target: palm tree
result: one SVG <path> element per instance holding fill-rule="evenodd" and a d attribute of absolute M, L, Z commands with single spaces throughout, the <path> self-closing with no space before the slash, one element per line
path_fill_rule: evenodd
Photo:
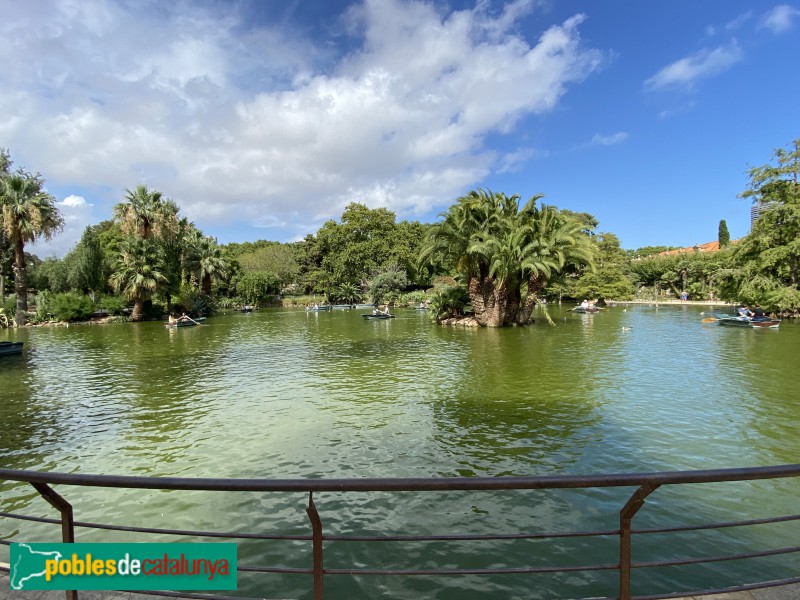
<path fill-rule="evenodd" d="M 527 323 L 539 293 L 549 278 L 569 264 L 592 264 L 593 248 L 588 237 L 580 233 L 580 225 L 553 207 L 535 205 L 541 196 L 533 196 L 520 211 L 518 194 L 510 197 L 478 189 L 459 199 L 444 216 L 444 220 L 430 229 L 421 253 L 421 262 L 435 255 L 445 258 L 466 280 L 467 289 L 477 322 L 483 326 L 498 326 Z M 523 288 L 527 288 L 524 299 L 522 294 Z"/>
<path fill-rule="evenodd" d="M 196 252 L 199 278 L 202 292 L 209 297 L 212 292 L 212 281 L 224 279 L 227 275 L 227 266 L 225 262 L 222 258 L 221 251 L 217 243 L 216 239 L 210 236 L 206 236 L 199 239 L 196 246 Z"/>
<path fill-rule="evenodd" d="M 146 185 L 140 184 L 133 191 L 127 190 L 125 201 L 114 206 L 113 211 L 114 217 L 120 224 L 124 234 L 142 239 L 150 239 L 154 237 L 166 237 L 170 233 L 176 233 L 178 226 L 178 206 L 172 201 L 167 199 L 157 190 L 149 190 Z"/>
<path fill-rule="evenodd" d="M 354 283 L 343 283 L 336 287 L 335 296 L 336 298 L 350 305 L 360 298 L 360 286 Z"/>
<path fill-rule="evenodd" d="M 13 269 L 15 280 L 16 306 L 16 321 L 18 326 L 24 325 L 27 308 L 27 268 L 24 255 L 25 243 L 32 242 L 41 237 L 49 239 L 62 229 L 64 221 L 56 206 L 54 197 L 43 191 L 44 183 L 40 176 L 18 171 L 12 174 L 4 174 L 0 182 L 0 226 L 14 251 L 14 260 Z"/>
<path fill-rule="evenodd" d="M 152 240 L 132 239 L 123 240 L 120 248 L 120 252 L 113 264 L 113 272 L 109 281 L 117 293 L 121 293 L 134 302 L 134 306 L 131 316 L 131 321 L 138 321 L 142 319 L 144 312 L 144 305 L 167 279 L 162 270 L 162 261 L 159 250 Z"/>

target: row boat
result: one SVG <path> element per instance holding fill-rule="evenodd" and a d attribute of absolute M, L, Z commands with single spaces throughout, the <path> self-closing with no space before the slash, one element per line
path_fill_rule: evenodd
<path fill-rule="evenodd" d="M 781 321 L 776 319 L 766 318 L 768 317 L 757 319 L 741 316 L 717 315 L 718 322 L 720 325 L 752 328 L 778 328 Z"/>
<path fill-rule="evenodd" d="M 5 355 L 21 354 L 23 349 L 23 342 L 18 342 L 0 341 L 0 356 Z"/>
<path fill-rule="evenodd" d="M 592 306 L 586 307 L 581 306 L 577 306 L 572 309 L 573 312 L 580 313 L 584 313 L 591 314 L 596 313 L 600 311 L 600 309 Z"/>
<path fill-rule="evenodd" d="M 365 319 L 388 319 L 395 318 L 395 316 L 390 314 L 379 313 L 377 314 L 364 314 L 361 316 Z"/>
<path fill-rule="evenodd" d="M 329 305 L 320 305 L 322 306 L 306 307 L 306 312 L 315 312 L 328 311 L 332 309 L 333 308 Z"/>
<path fill-rule="evenodd" d="M 168 328 L 174 328 L 191 327 L 203 324 L 206 318 L 204 317 L 198 317 L 197 319 L 191 320 L 179 320 L 172 323 L 168 322 L 164 324 Z"/>

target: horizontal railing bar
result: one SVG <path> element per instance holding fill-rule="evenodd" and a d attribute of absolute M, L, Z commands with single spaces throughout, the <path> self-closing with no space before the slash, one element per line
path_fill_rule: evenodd
<path fill-rule="evenodd" d="M 322 538 L 327 541 L 390 542 L 460 541 L 466 541 L 564 538 L 604 536 L 614 536 L 619 534 L 619 529 L 598 531 L 535 534 L 531 533 L 478 535 L 474 534 L 419 535 L 375 536 L 327 535 Z M 160 528 L 146 528 L 75 521 L 75 527 L 142 533 L 153 533 L 202 537 L 215 537 L 237 539 L 253 539 L 303 541 L 311 541 L 311 535 L 257 534 L 166 529 Z M 52 524 L 61 524 L 59 519 L 35 517 L 13 513 L 0 512 L 0 517 Z"/>
<path fill-rule="evenodd" d="M 307 568 L 297 568 L 275 567 L 249 566 L 238 565 L 238 571 L 243 572 L 271 573 L 290 574 L 313 574 L 313 569 Z"/>
<path fill-rule="evenodd" d="M 733 593 L 743 591 L 756 590 L 789 585 L 800 583 L 800 577 L 790 578 L 759 583 L 741 585 L 737 586 L 696 591 L 680 592 L 680 597 L 683 598 L 698 596 Z M 678 593 L 672 592 L 660 594 L 633 596 L 631 600 L 662 600 L 670 598 L 675 598 Z"/>
<path fill-rule="evenodd" d="M 790 547 L 779 549 L 750 553 L 693 559 L 687 559 L 675 561 L 640 562 L 631 564 L 631 568 L 645 568 L 686 565 L 747 559 L 800 552 L 800 546 L 795 547 Z"/>
<path fill-rule="evenodd" d="M 326 535 L 322 538 L 326 541 L 389 542 L 424 542 L 447 541 L 480 541 L 503 540 L 532 539 L 567 538 L 582 537 L 619 535 L 619 530 L 608 530 L 604 531 L 573 532 L 563 533 L 550 533 L 534 534 L 530 533 L 508 534 L 488 534 L 484 535 L 474 534 L 420 535 L 372 536 Z"/>
<path fill-rule="evenodd" d="M 725 528 L 766 524 L 785 522 L 795 520 L 800 520 L 800 515 L 787 516 L 759 519 L 748 520 L 701 525 L 654 529 L 647 529 L 633 530 L 632 534 L 650 534 L 667 533 Z"/>
<path fill-rule="evenodd" d="M 204 537 L 214 537 L 236 539 L 254 539 L 300 541 L 310 541 L 312 536 L 306 535 L 272 534 L 257 534 L 226 532 L 213 532 L 198 530 L 181 530 L 157 528 L 146 528 L 75 521 L 74 525 L 78 527 L 96 529 L 120 531 L 139 533 L 154 533 L 187 536 Z M 60 525 L 61 521 L 57 519 L 34 517 L 12 513 L 0 512 L 0 517 L 6 517 L 14 519 Z"/>
<path fill-rule="evenodd" d="M 324 569 L 324 575 L 385 575 L 394 576 L 441 575 L 478 575 L 511 574 L 557 573 L 587 571 L 618 570 L 619 564 L 611 565 L 588 565 L 569 567 L 525 567 L 470 569 L 350 569 L 329 568 Z"/>
<path fill-rule="evenodd" d="M 262 598 L 245 597 L 202 594 L 187 592 L 157 591 L 129 590 L 120 590 L 127 593 L 159 596 L 166 597 L 183 598 L 199 600 L 264 600 L 263 596 Z"/>
<path fill-rule="evenodd" d="M 244 479 L 153 477 L 44 472 L 8 469 L 0 469 L 0 480 L 97 487 L 169 490 L 291 492 L 364 492 L 389 491 L 459 491 L 482 490 L 563 489 L 602 487 L 628 487 L 657 484 L 661 485 L 695 483 L 709 483 L 768 479 L 800 476 L 800 463 L 779 466 L 624 474 L 521 477 L 482 477 L 402 478 L 290 479 Z"/>

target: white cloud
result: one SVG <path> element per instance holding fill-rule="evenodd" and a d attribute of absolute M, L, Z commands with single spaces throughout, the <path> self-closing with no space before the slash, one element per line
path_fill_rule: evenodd
<path fill-rule="evenodd" d="M 120 194 L 142 181 L 176 200 L 200 227 L 237 220 L 286 227 L 286 237 L 301 235 L 326 218 L 336 217 L 350 200 L 387 206 L 407 217 L 448 202 L 488 174 L 494 165 L 510 165 L 515 157 L 499 157 L 485 142 L 490 134 L 511 132 L 521 118 L 554 110 L 570 85 L 580 82 L 600 66 L 605 56 L 582 45 L 578 30 L 585 17 L 579 14 L 529 40 L 518 30 L 518 19 L 535 8 L 533 0 L 515 0 L 494 16 L 483 1 L 473 9 L 440 14 L 433 4 L 407 0 L 367 0 L 343 16 L 350 35 L 344 50 L 310 42 L 308 36 L 284 24 L 252 27 L 240 4 L 198 5 L 151 3 L 146 11 L 109 0 L 95 3 L 61 2 L 57 9 L 37 3 L 10 3 L 0 26 L 0 58 L 4 65 L 0 92 L 0 140 L 59 188 L 103 186 Z"/>
<path fill-rule="evenodd" d="M 531 160 L 538 158 L 543 158 L 548 156 L 550 153 L 544 150 L 539 150 L 531 148 L 521 148 L 516 151 L 504 154 L 499 160 L 496 172 L 501 174 L 517 172 L 521 171 L 524 165 Z"/>
<path fill-rule="evenodd" d="M 741 60 L 743 55 L 735 40 L 727 46 L 721 46 L 711 50 L 705 49 L 674 62 L 658 71 L 655 75 L 645 81 L 645 87 L 651 90 L 656 90 L 669 87 L 692 87 L 697 80 L 720 74 Z"/>
<path fill-rule="evenodd" d="M 725 28 L 726 30 L 731 31 L 737 30 L 741 28 L 744 24 L 752 18 L 753 13 L 752 11 L 748 11 L 741 14 L 726 23 Z"/>
<path fill-rule="evenodd" d="M 763 17 L 758 27 L 768 29 L 775 34 L 780 34 L 785 32 L 792 28 L 796 19 L 800 16 L 800 10 L 789 5 L 784 4 L 776 6 Z"/>
<path fill-rule="evenodd" d="M 42 258 L 54 255 L 61 257 L 74 247 L 80 239 L 86 226 L 97 223 L 98 219 L 93 213 L 93 205 L 89 203 L 82 196 L 70 195 L 55 204 L 64 219 L 64 230 L 50 241 L 41 239 L 28 246 L 26 250 Z"/>
<path fill-rule="evenodd" d="M 593 137 L 589 145 L 594 146 L 601 145 L 608 146 L 621 143 L 628 139 L 629 135 L 627 132 L 619 132 L 609 135 L 603 135 L 596 133 Z"/>

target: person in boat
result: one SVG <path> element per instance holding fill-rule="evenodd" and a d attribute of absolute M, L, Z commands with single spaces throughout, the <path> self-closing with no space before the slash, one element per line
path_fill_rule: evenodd
<path fill-rule="evenodd" d="M 580 306 L 585 309 L 589 308 L 589 303 L 587 299 L 584 299 L 581 304 Z"/>
<path fill-rule="evenodd" d="M 178 322 L 174 314 L 172 313 L 170 313 L 168 317 L 168 323 L 171 325 L 173 325 Z"/>
<path fill-rule="evenodd" d="M 387 304 L 383 312 L 383 314 L 388 316 L 390 314 L 389 310 L 389 306 Z"/>
<path fill-rule="evenodd" d="M 752 311 L 752 319 L 757 320 L 762 320 L 766 318 L 765 312 L 761 306 L 757 302 Z"/>
<path fill-rule="evenodd" d="M 182 313 L 182 314 L 177 320 L 177 321 L 182 322 L 189 321 L 190 319 L 186 313 Z"/>
<path fill-rule="evenodd" d="M 374 315 L 378 315 L 378 311 L 377 307 L 374 307 L 372 313 Z"/>
<path fill-rule="evenodd" d="M 737 310 L 737 316 L 742 317 L 748 318 L 752 317 L 752 313 L 747 305 L 741 305 Z"/>

